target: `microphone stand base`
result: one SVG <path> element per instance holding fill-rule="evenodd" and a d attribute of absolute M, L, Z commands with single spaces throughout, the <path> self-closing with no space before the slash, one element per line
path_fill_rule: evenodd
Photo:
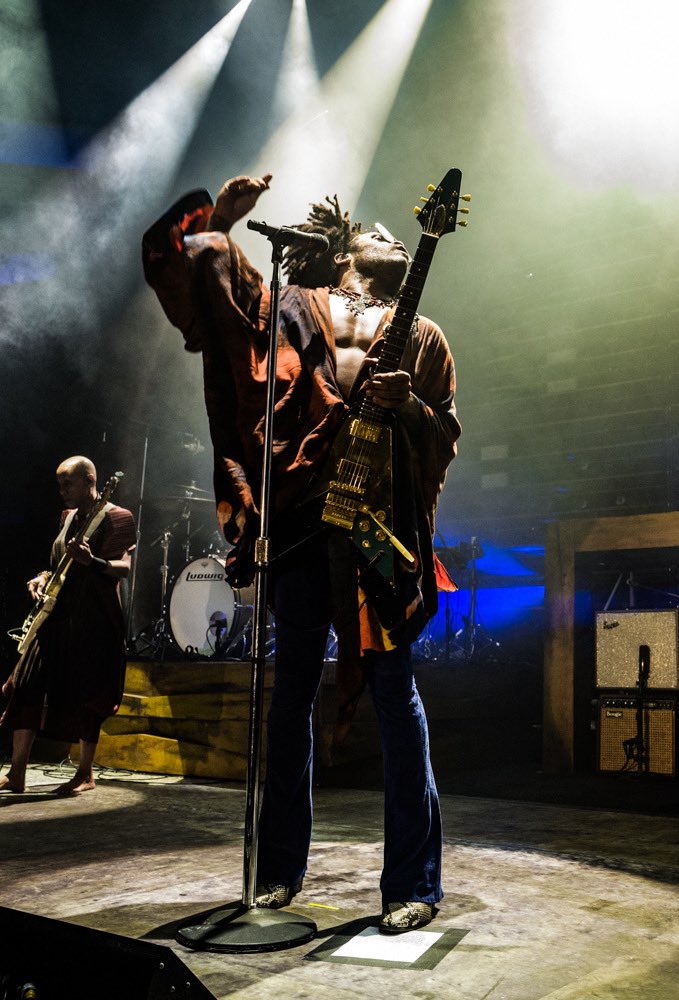
<path fill-rule="evenodd" d="M 277 951 L 307 943 L 314 938 L 317 932 L 316 924 L 309 919 L 287 911 L 258 907 L 251 908 L 239 901 L 208 913 L 202 923 L 182 926 L 176 931 L 175 940 L 186 947 L 195 950 L 229 953 L 237 953 Z"/>

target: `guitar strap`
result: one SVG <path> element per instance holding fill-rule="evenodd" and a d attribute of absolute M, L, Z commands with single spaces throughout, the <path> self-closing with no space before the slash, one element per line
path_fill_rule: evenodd
<path fill-rule="evenodd" d="M 53 564 L 57 564 L 65 553 L 66 541 L 69 535 L 69 531 L 76 513 L 74 509 L 67 516 L 60 532 L 53 544 L 51 557 Z M 84 536 L 83 541 L 89 541 L 103 520 L 107 512 L 114 506 L 112 502 L 107 502 L 104 506 L 95 516 L 92 520 Z"/>

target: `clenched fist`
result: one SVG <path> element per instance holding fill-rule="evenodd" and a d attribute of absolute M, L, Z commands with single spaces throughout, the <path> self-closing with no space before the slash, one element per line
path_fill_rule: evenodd
<path fill-rule="evenodd" d="M 272 178 L 272 174 L 266 174 L 259 178 L 254 178 L 246 176 L 238 176 L 227 181 L 222 187 L 218 195 L 210 220 L 210 225 L 228 233 L 233 224 L 250 212 L 263 192 L 269 188 L 269 183 Z"/>

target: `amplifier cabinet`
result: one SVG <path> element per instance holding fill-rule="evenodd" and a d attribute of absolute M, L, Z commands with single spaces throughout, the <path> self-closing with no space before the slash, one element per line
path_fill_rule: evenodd
<path fill-rule="evenodd" d="M 596 687 L 607 689 L 635 689 L 639 678 L 639 646 L 647 646 L 650 651 L 650 668 L 646 687 L 650 689 L 679 689 L 678 644 L 678 609 L 652 611 L 627 611 L 596 613 Z"/>
<path fill-rule="evenodd" d="M 598 769 L 603 772 L 640 771 L 673 777 L 677 774 L 676 729 L 676 702 L 675 698 L 644 699 L 641 712 L 641 730 L 645 757 L 640 762 L 636 740 L 638 732 L 637 705 L 634 695 L 599 698 L 598 723 Z"/>

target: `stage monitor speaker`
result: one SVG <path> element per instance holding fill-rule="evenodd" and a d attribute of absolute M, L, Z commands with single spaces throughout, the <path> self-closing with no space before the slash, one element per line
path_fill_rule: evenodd
<path fill-rule="evenodd" d="M 182 962 L 170 948 L 0 906 L 0 1000 L 25 1000 L 29 997 L 39 1000 L 173 1000 L 214 1000 L 214 996 Z"/>
<path fill-rule="evenodd" d="M 676 745 L 676 702 L 674 698 L 653 700 L 648 698 L 643 700 L 641 710 L 641 736 L 645 753 L 640 757 L 638 741 L 638 701 L 631 695 L 626 697 L 604 697 L 599 699 L 598 726 L 598 769 L 603 772 L 641 771 L 672 777 L 676 775 L 677 752 Z"/>
<path fill-rule="evenodd" d="M 650 689 L 679 689 L 678 642 L 678 609 L 653 611 L 636 611 L 604 612 L 596 614 L 596 687 L 606 689 L 634 689 L 639 679 L 639 651 L 641 646 L 647 646 L 650 651 L 650 668 L 646 686 Z"/>

